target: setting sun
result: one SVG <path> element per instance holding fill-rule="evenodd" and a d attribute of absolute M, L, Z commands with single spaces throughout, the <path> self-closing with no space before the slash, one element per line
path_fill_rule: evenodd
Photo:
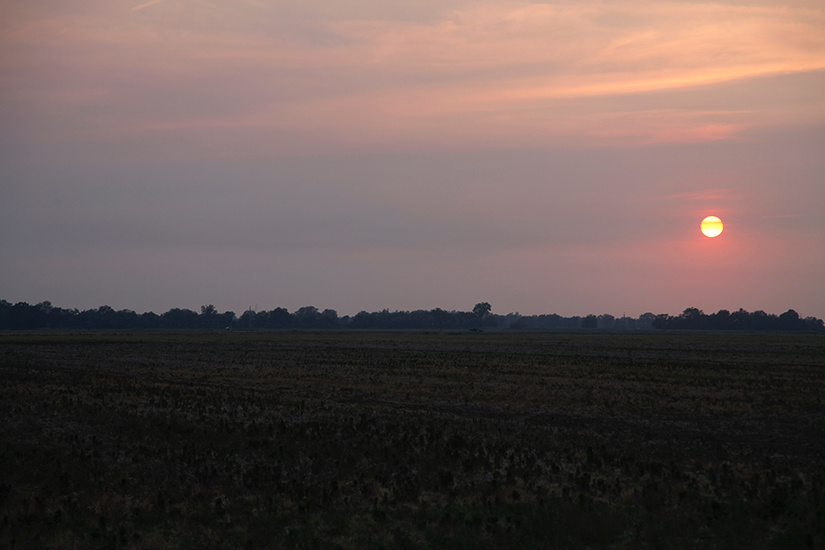
<path fill-rule="evenodd" d="M 708 216 L 702 220 L 701 225 L 701 230 L 704 235 L 711 238 L 716 237 L 722 233 L 723 229 L 723 223 L 718 217 L 714 216 Z"/>

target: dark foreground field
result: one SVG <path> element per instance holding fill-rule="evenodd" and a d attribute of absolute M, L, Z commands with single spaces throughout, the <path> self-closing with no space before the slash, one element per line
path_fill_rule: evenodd
<path fill-rule="evenodd" d="M 825 340 L 823 335 L 788 334 L 546 333 L 148 333 L 0 334 L 0 548 L 825 548 Z"/>

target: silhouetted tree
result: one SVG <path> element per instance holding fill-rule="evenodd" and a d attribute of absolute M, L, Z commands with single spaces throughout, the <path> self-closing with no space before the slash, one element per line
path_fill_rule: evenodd
<path fill-rule="evenodd" d="M 597 327 L 603 329 L 610 329 L 614 328 L 615 322 L 615 317 L 609 314 L 602 314 L 597 317 Z"/>
<path fill-rule="evenodd" d="M 200 322 L 199 323 L 200 327 L 205 328 L 217 328 L 221 320 L 214 305 L 210 304 L 201 306 Z"/>
<path fill-rule="evenodd" d="M 527 323 L 524 318 L 519 318 L 509 323 L 509 328 L 515 330 L 520 330 L 529 328 Z"/>
<path fill-rule="evenodd" d="M 317 328 L 321 314 L 317 308 L 313 306 L 304 306 L 306 307 L 299 308 L 293 315 L 295 319 L 295 323 L 296 327 L 306 329 Z"/>
<path fill-rule="evenodd" d="M 338 315 L 335 309 L 326 309 L 321 312 L 317 322 L 318 328 L 326 328 L 324 329 L 336 328 L 338 325 Z"/>
<path fill-rule="evenodd" d="M 196 327 L 198 323 L 198 313 L 188 309 L 173 308 L 161 315 L 160 318 L 161 323 L 164 328 L 183 329 Z"/>
<path fill-rule="evenodd" d="M 491 312 L 491 305 L 487 302 L 481 302 L 476 304 L 473 308 L 472 312 L 480 319 L 482 319 Z"/>
<path fill-rule="evenodd" d="M 263 322 L 263 327 L 273 329 L 280 329 L 293 328 L 295 325 L 295 321 L 292 315 L 290 315 L 287 309 L 280 307 L 265 313 L 265 318 Z"/>
<path fill-rule="evenodd" d="M 646 312 L 639 317 L 637 325 L 637 328 L 642 329 L 649 329 L 653 328 L 653 323 L 656 318 L 656 315 L 650 312 Z"/>
<path fill-rule="evenodd" d="M 250 329 L 255 328 L 256 318 L 256 313 L 251 307 L 243 312 L 238 320 L 238 326 L 243 329 Z"/>
<path fill-rule="evenodd" d="M 790 309 L 778 316 L 778 328 L 781 330 L 797 330 L 800 323 L 800 318 L 797 312 L 792 309 Z"/>

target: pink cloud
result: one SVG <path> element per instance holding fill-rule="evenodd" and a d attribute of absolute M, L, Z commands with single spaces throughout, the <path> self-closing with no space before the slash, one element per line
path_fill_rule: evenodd
<path fill-rule="evenodd" d="M 539 140 L 628 144 L 717 141 L 735 138 L 748 128 L 803 117 L 787 105 L 763 104 L 751 110 L 709 109 L 676 104 L 668 109 L 646 107 L 647 95 L 688 89 L 712 99 L 724 83 L 772 75 L 825 69 L 825 10 L 806 7 L 774 7 L 673 2 L 566 2 L 551 5 L 514 2 L 463 5 L 428 22 L 355 18 L 302 18 L 299 10 L 287 20 L 254 16 L 265 7 L 251 2 L 247 11 L 219 5 L 165 3 L 152 10 L 143 9 L 161 2 L 152 0 L 125 12 L 108 10 L 59 17 L 19 14 L 2 40 L 10 54 L 0 61 L 0 75 L 16 93 L 34 103 L 39 95 L 52 106 L 86 104 L 98 106 L 82 125 L 103 139 L 119 134 L 224 128 L 276 131 L 308 130 L 326 134 L 331 141 L 344 144 L 435 143 L 442 147 L 449 141 L 530 143 Z M 158 102 L 131 112 L 132 90 L 166 83 L 173 92 L 170 97 L 190 107 L 174 113 Z M 49 81 L 47 86 L 5 76 L 20 67 Z M 825 116 L 825 106 L 821 100 L 803 113 L 805 118 Z M 609 105 L 617 97 L 637 98 L 634 105 L 619 110 Z M 211 106 L 197 111 L 198 99 Z M 572 113 L 569 101 L 579 102 Z"/>

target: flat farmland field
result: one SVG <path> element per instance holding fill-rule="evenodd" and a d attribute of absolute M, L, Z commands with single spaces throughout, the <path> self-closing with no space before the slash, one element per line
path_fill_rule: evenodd
<path fill-rule="evenodd" d="M 825 548 L 825 335 L 817 334 L 630 332 L 148 332 L 4 333 L 0 339 L 0 548 L 599 548 Z"/>

